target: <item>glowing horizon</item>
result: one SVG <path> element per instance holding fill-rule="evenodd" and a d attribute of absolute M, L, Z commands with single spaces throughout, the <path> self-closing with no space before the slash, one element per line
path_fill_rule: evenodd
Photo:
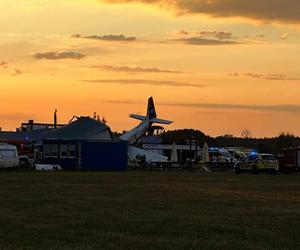
<path fill-rule="evenodd" d="M 0 88 L 2 95 L 0 117 L 0 127 L 4 130 L 14 130 L 20 123 L 30 119 L 43 122 L 52 122 L 52 114 L 56 107 L 59 111 L 59 121 L 64 124 L 74 115 L 87 115 L 92 116 L 94 111 L 106 118 L 113 131 L 128 130 L 137 123 L 128 117 L 128 113 L 145 113 L 147 97 L 153 96 L 159 116 L 176 122 L 165 129 L 195 128 L 213 136 L 225 134 L 239 135 L 244 128 L 250 129 L 255 137 L 275 136 L 284 131 L 300 135 L 300 114 L 299 30 L 300 19 L 293 10 L 297 8 L 291 0 L 284 2 L 275 0 L 276 4 L 266 10 L 260 1 L 252 1 L 253 12 L 246 6 L 240 8 L 239 0 L 232 1 L 224 8 L 224 0 L 215 0 L 213 5 L 207 6 L 207 1 L 200 1 L 180 0 L 174 1 L 154 0 L 150 6 L 146 0 L 137 1 L 59 0 L 48 1 L 44 0 L 3 0 L 0 4 L 1 9 L 5 10 L 0 18 L 1 29 L 0 34 Z"/>

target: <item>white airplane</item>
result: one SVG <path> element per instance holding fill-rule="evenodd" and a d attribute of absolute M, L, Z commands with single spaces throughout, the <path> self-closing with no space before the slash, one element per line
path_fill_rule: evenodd
<path fill-rule="evenodd" d="M 120 137 L 120 139 L 126 141 L 130 144 L 128 148 L 128 156 L 131 161 L 135 160 L 139 156 L 143 155 L 148 163 L 153 162 L 168 162 L 168 157 L 149 151 L 133 146 L 151 127 L 153 123 L 164 124 L 171 124 L 172 121 L 160 119 L 157 116 L 155 109 L 154 102 L 151 96 L 148 100 L 147 112 L 146 116 L 131 114 L 130 117 L 141 121 L 140 124 Z"/>
<path fill-rule="evenodd" d="M 120 137 L 120 139 L 127 141 L 132 145 L 136 143 L 150 128 L 154 123 L 161 124 L 166 124 L 168 125 L 174 122 L 171 121 L 157 118 L 157 114 L 156 114 L 154 102 L 152 97 L 151 96 L 148 100 L 147 114 L 144 116 L 135 114 L 131 114 L 130 117 L 134 119 L 140 120 L 141 122 L 140 124 Z"/>

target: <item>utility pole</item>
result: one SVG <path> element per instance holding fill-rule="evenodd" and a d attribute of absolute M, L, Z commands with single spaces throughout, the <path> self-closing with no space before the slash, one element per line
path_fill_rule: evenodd
<path fill-rule="evenodd" d="M 189 139 L 191 140 L 189 140 L 190 148 L 190 156 L 189 159 L 190 157 L 189 162 L 189 169 L 192 169 L 192 141 L 193 137 L 191 134 Z"/>

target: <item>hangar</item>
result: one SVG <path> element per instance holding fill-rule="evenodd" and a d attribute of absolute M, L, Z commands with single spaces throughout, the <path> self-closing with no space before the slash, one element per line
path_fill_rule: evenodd
<path fill-rule="evenodd" d="M 46 128 L 27 131 L 5 132 L 0 132 L 0 141 L 12 142 L 17 141 L 25 144 L 32 145 L 32 153 L 37 163 L 54 164 L 61 165 L 62 168 L 69 170 L 74 169 L 108 171 L 119 170 L 127 170 L 127 143 L 119 139 L 114 137 L 109 127 L 100 121 L 87 117 L 81 117 L 76 117 L 77 119 L 69 124 L 58 128 Z"/>

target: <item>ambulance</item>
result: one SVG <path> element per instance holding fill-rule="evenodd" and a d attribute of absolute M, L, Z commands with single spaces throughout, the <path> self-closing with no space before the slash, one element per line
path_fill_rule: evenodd
<path fill-rule="evenodd" d="M 251 153 L 242 161 L 236 162 L 234 167 L 234 171 L 237 175 L 238 174 L 242 172 L 251 172 L 254 174 L 258 174 L 262 172 L 267 172 L 271 174 L 275 174 L 279 171 L 279 166 L 278 161 L 275 156 L 271 154 L 267 154 Z"/>

